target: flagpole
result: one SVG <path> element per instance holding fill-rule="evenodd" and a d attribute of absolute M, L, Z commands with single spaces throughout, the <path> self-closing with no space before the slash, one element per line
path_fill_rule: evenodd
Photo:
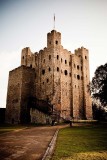
<path fill-rule="evenodd" d="M 55 13 L 54 15 L 54 30 L 55 28 Z"/>

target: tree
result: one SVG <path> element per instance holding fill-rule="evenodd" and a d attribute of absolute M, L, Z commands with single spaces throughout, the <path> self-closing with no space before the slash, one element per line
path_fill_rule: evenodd
<path fill-rule="evenodd" d="M 94 103 L 92 105 L 93 115 L 93 119 L 102 121 L 106 121 L 107 115 L 107 113 L 104 108 Z"/>
<path fill-rule="evenodd" d="M 107 106 L 107 63 L 104 65 L 99 66 L 97 69 L 96 69 L 94 77 L 92 79 L 91 85 L 91 89 L 92 97 L 100 101 L 100 102 L 103 107 Z"/>

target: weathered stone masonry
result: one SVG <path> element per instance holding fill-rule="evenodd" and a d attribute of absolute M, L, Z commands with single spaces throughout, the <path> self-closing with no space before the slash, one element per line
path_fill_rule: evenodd
<path fill-rule="evenodd" d="M 89 54 L 87 49 L 82 47 L 76 50 L 74 54 L 67 50 L 62 47 L 61 42 L 61 33 L 57 32 L 56 30 L 52 30 L 51 32 L 47 34 L 47 47 L 37 53 L 32 53 L 29 47 L 22 49 L 21 60 L 21 67 L 18 68 L 10 72 L 7 99 L 7 117 L 10 117 L 11 120 L 13 116 L 17 116 L 22 122 L 24 117 L 27 113 L 28 119 L 30 113 L 27 107 L 27 96 L 31 96 L 35 97 L 40 100 L 48 100 L 49 103 L 53 105 L 53 109 L 59 113 L 62 118 L 66 119 L 72 117 L 75 119 L 88 119 L 92 118 L 92 113 L 91 100 L 90 93 L 88 88 L 89 84 Z M 15 115 L 16 113 L 17 111 L 17 115 Z M 22 118 L 21 116 L 22 113 Z"/>

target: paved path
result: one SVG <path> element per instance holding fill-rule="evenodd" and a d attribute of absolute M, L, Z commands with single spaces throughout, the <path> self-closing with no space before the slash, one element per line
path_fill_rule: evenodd
<path fill-rule="evenodd" d="M 58 128 L 61 128 L 65 126 L 52 126 L 54 127 L 48 126 L 50 127 L 38 127 L 28 128 L 23 130 L 13 131 L 15 132 L 10 132 L 3 134 L 0 135 L 0 160 L 41 160 L 52 138 L 55 132 Z"/>

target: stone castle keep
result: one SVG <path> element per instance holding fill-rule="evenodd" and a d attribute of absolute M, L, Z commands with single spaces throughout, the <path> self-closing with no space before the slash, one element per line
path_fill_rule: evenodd
<path fill-rule="evenodd" d="M 52 30 L 51 32 L 47 34 L 47 47 L 37 53 L 32 53 L 29 47 L 22 49 L 21 58 L 21 66 L 9 72 L 9 76 L 6 111 L 6 121 L 9 123 L 13 122 L 18 123 L 24 123 L 40 121 L 39 118 L 45 123 L 45 119 L 49 116 L 56 115 L 60 119 L 68 119 L 71 117 L 75 119 L 92 119 L 92 113 L 91 98 L 89 88 L 90 77 L 89 74 L 89 54 L 87 49 L 82 47 L 76 50 L 74 54 L 67 50 L 62 47 L 61 42 L 61 33 L 57 32 L 56 30 Z M 41 110 L 38 109 L 40 105 Z"/>

